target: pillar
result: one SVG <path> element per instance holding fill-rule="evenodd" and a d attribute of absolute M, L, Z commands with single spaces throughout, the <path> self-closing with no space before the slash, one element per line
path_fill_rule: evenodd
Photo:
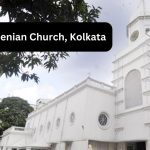
<path fill-rule="evenodd" d="M 146 142 L 146 150 L 150 150 L 150 140 L 149 140 L 147 141 Z"/>
<path fill-rule="evenodd" d="M 31 147 L 26 147 L 26 150 L 31 150 Z"/>

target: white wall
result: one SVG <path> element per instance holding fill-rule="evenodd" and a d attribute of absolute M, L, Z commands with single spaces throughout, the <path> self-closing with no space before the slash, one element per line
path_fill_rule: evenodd
<path fill-rule="evenodd" d="M 30 140 L 30 136 L 31 137 L 29 133 L 29 135 L 25 134 L 11 133 L 13 134 L 8 134 L 8 135 L 3 137 L 1 143 L 1 144 L 4 148 L 5 146 L 14 147 L 17 145 L 18 146 L 22 146 L 23 143 L 25 143 L 25 141 Z"/>
<path fill-rule="evenodd" d="M 28 123 L 33 124 L 29 127 L 35 129 L 36 127 L 36 131 L 34 135 L 33 136 L 33 142 L 36 142 L 41 140 L 41 138 L 47 142 L 47 143 L 52 142 L 57 142 L 67 140 L 71 140 L 73 141 L 78 140 L 82 140 L 83 138 L 83 134 L 82 125 L 85 123 L 83 122 L 85 109 L 86 97 L 87 92 L 85 88 L 81 88 L 83 89 L 79 90 L 73 94 L 64 99 L 60 100 L 61 101 L 51 106 L 47 109 L 44 109 L 42 112 L 38 113 L 27 119 L 27 125 Z M 75 122 L 72 124 L 70 121 L 70 115 L 73 111 L 75 114 Z M 58 117 L 59 118 L 61 119 L 60 124 L 60 125 L 57 129 L 56 125 L 56 121 Z M 51 122 L 51 125 L 49 130 L 48 131 L 47 126 L 48 122 Z M 40 128 L 42 124 L 43 125 L 43 129 L 41 133 L 40 131 Z"/>
<path fill-rule="evenodd" d="M 72 145 L 71 150 L 87 150 L 88 148 L 88 141 L 76 141 L 72 143 Z"/>
<path fill-rule="evenodd" d="M 115 107 L 114 102 L 115 104 L 115 98 L 112 90 L 112 93 L 103 91 L 100 91 L 99 88 L 83 87 L 74 93 L 70 95 L 64 99 L 60 100 L 61 101 L 51 106 L 50 105 L 48 109 L 43 109 L 43 111 L 35 115 L 34 115 L 27 120 L 27 123 L 31 121 L 34 129 L 36 127 L 36 131 L 34 135 L 33 142 L 37 142 L 41 140 L 41 138 L 48 143 L 53 143 L 61 141 L 77 141 L 83 143 L 80 141 L 85 141 L 89 139 L 97 140 L 102 141 L 114 141 L 114 125 Z M 109 114 L 110 120 L 110 124 L 109 128 L 104 130 L 99 127 L 98 118 L 101 112 L 106 112 Z M 75 120 L 72 124 L 70 121 L 70 116 L 72 112 L 75 114 Z M 56 122 L 57 118 L 61 118 L 60 127 L 56 128 Z M 47 125 L 49 121 L 51 122 L 51 126 L 49 130 L 47 129 Z M 43 125 L 43 129 L 41 133 L 40 132 L 40 126 Z M 73 144 L 75 148 L 81 144 Z"/>
<path fill-rule="evenodd" d="M 120 58 L 114 62 L 115 70 L 113 71 L 114 75 L 114 86 L 118 86 L 122 81 L 122 88 L 121 90 L 116 92 L 116 113 L 115 130 L 116 140 L 119 141 L 129 141 L 146 140 L 150 138 L 150 130 L 148 126 L 149 125 L 144 122 L 149 119 L 144 119 L 150 111 L 150 109 L 149 108 L 146 112 L 145 109 L 146 107 L 150 107 L 149 98 L 149 96 L 144 95 L 143 92 L 144 92 L 146 83 L 144 78 L 146 77 L 150 77 L 150 74 L 146 71 L 145 70 L 143 66 L 144 66 L 149 63 L 150 63 L 150 58 L 148 55 L 150 48 L 146 45 L 148 44 L 139 45 L 142 40 L 140 39 L 144 36 L 145 32 L 145 27 L 143 23 L 144 22 L 137 22 L 137 24 L 134 24 L 129 30 L 130 33 L 134 32 L 133 31 L 138 29 L 140 31 L 140 35 L 139 40 L 141 41 L 134 42 L 125 50 L 121 51 L 117 57 L 117 58 L 121 57 Z M 126 102 L 125 95 L 125 86 L 124 88 L 125 79 L 127 75 L 130 71 L 135 69 L 139 70 L 141 74 L 142 92 L 142 104 L 138 106 L 127 109 L 125 106 L 125 100 Z M 145 26 L 147 24 L 148 26 L 148 22 L 145 22 Z"/>
<path fill-rule="evenodd" d="M 74 141 L 77 140 L 82 140 L 83 138 L 83 133 L 84 135 L 82 127 L 85 124 L 84 119 L 85 105 L 86 101 L 87 89 L 85 88 L 83 89 L 74 95 L 72 95 L 72 96 L 68 98 L 68 103 L 66 113 L 65 121 L 64 125 L 64 129 L 62 139 L 65 140 L 69 140 L 69 139 Z M 72 112 L 75 114 L 75 119 L 74 123 L 71 123 L 70 120 L 70 116 Z"/>
<path fill-rule="evenodd" d="M 93 140 L 104 141 L 114 141 L 114 134 L 115 112 L 115 99 L 114 95 L 109 94 L 109 93 L 104 92 L 97 89 L 92 89 L 94 88 L 89 87 L 87 93 L 87 102 L 85 106 L 86 110 L 85 115 L 85 123 L 86 121 L 85 128 L 85 138 Z M 107 129 L 104 129 L 100 128 L 98 120 L 98 118 L 101 112 L 106 112 L 109 116 L 110 124 Z"/>
<path fill-rule="evenodd" d="M 144 111 L 137 111 L 128 113 L 123 115 L 116 119 L 116 127 L 121 128 L 123 129 L 119 131 L 117 131 L 116 136 L 116 140 L 119 141 L 134 141 L 145 140 L 149 138 L 149 133 L 148 128 L 145 123 L 144 119 L 145 113 L 144 115 Z"/>

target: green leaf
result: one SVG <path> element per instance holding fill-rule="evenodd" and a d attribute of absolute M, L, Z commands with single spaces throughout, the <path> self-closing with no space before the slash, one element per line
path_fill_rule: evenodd
<path fill-rule="evenodd" d="M 2 98 L 2 102 L 0 102 L 0 121 L 1 119 L 0 126 L 0 135 L 2 135 L 3 131 L 7 129 L 12 126 L 19 126 L 24 127 L 25 125 L 26 119 L 29 113 L 33 111 L 33 108 L 29 105 L 27 101 L 22 99 L 18 97 L 8 97 L 3 99 Z"/>

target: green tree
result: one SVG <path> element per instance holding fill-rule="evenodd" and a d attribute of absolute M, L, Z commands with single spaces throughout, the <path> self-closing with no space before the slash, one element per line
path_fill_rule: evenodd
<path fill-rule="evenodd" d="M 51 69 L 55 69 L 57 68 L 57 64 L 60 59 L 65 59 L 70 55 L 66 52 L 0 52 L 0 75 L 6 74 L 5 75 L 6 77 L 10 77 L 14 75 L 20 77 L 22 81 L 34 80 L 37 84 L 39 81 L 39 77 L 34 73 L 30 73 L 35 67 L 40 66 L 44 68 L 45 68 L 49 73 Z M 24 71 L 28 69 L 31 70 L 29 71 Z"/>
<path fill-rule="evenodd" d="M 9 15 L 9 21 L 12 22 L 12 21 L 17 22 L 74 22 L 74 21 L 78 22 L 79 20 L 83 22 L 95 22 L 99 15 L 101 7 L 95 8 L 94 6 L 90 7 L 84 0 L 1 0 L 0 4 L 1 6 L 0 16 L 3 16 L 7 14 Z"/>
<path fill-rule="evenodd" d="M 0 11 L 0 17 L 5 15 L 8 14 L 10 23 L 11 22 L 80 22 L 96 22 L 96 20 L 99 16 L 101 8 L 100 7 L 96 8 L 93 5 L 92 7 L 87 4 L 84 0 L 1 0 L 0 3 L 1 8 Z M 39 79 L 39 78 L 35 73 L 25 72 L 24 73 L 24 68 L 29 68 L 32 70 L 37 66 L 41 66 L 48 70 L 48 73 L 51 69 L 55 69 L 57 68 L 57 64 L 60 59 L 66 59 L 66 57 L 70 55 L 66 52 L 45 52 L 41 53 L 41 52 L 37 53 L 31 52 L 0 52 L 0 75 L 6 74 L 6 77 L 11 77 L 12 75 L 21 76 L 22 81 L 27 81 L 31 79 L 38 83 Z"/>
<path fill-rule="evenodd" d="M 9 97 L 2 99 L 2 102 L 0 102 L 0 135 L 2 135 L 3 131 L 7 129 L 12 126 L 17 126 L 24 127 L 25 125 L 26 119 L 29 113 L 33 111 L 33 108 L 29 105 L 27 101 L 22 99 L 18 97 Z"/>

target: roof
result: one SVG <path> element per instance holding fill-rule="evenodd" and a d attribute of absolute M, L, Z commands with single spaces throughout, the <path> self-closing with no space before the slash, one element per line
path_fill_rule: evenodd
<path fill-rule="evenodd" d="M 11 145 L 8 146 L 15 147 L 21 147 L 19 148 L 24 147 L 31 147 L 46 148 L 50 146 L 47 142 L 46 144 L 46 142 L 43 138 L 39 139 L 41 140 L 37 142 L 33 142 L 31 138 L 32 137 L 26 136 L 23 137 L 25 138 L 22 138 Z"/>
<path fill-rule="evenodd" d="M 47 102 L 47 103 L 38 109 L 30 113 L 27 119 L 36 114 L 37 113 L 39 113 L 44 110 L 50 107 L 50 106 L 60 102 L 60 101 L 73 94 L 77 92 L 81 89 L 85 87 L 97 88 L 98 89 L 104 92 L 108 92 L 110 94 L 114 94 L 114 87 L 103 82 L 98 81 L 92 78 L 89 77 L 87 78 L 78 84 L 72 87 L 72 88 L 58 96 L 52 100 Z"/>
<path fill-rule="evenodd" d="M 125 57 L 131 53 L 132 53 L 142 47 L 144 46 L 142 45 L 146 45 L 150 42 L 150 38 L 145 36 L 146 37 L 143 37 L 139 42 L 138 40 L 138 44 L 136 43 L 133 44 L 122 50 L 115 56 L 115 60 L 112 62 L 115 63 Z"/>

